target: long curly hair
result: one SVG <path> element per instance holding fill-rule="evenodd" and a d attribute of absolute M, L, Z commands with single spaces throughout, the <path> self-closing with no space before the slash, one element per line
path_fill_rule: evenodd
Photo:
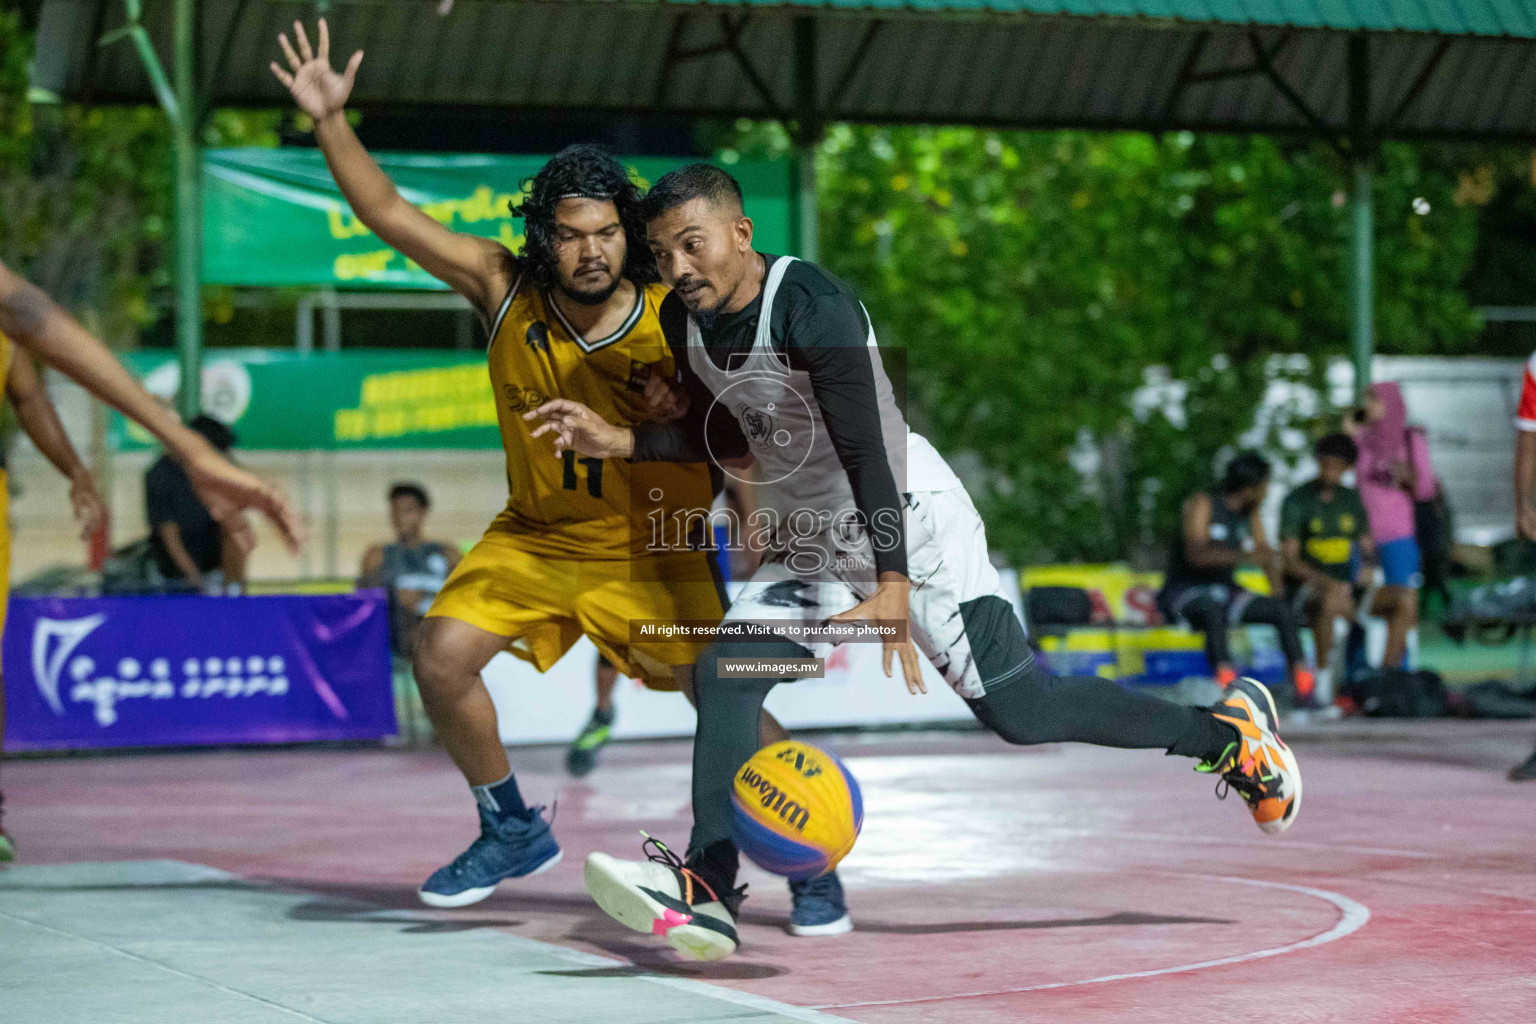
<path fill-rule="evenodd" d="M 523 200 L 511 206 L 512 214 L 525 220 L 525 244 L 519 259 L 522 269 L 542 287 L 548 289 L 558 283 L 558 263 L 555 251 L 555 208 L 563 198 L 581 197 L 611 201 L 615 205 L 626 236 L 627 250 L 623 276 L 642 286 L 659 280 L 654 258 L 646 242 L 645 225 L 641 213 L 642 194 L 618 160 L 600 146 L 579 143 L 561 150 L 532 178 L 523 184 Z"/>

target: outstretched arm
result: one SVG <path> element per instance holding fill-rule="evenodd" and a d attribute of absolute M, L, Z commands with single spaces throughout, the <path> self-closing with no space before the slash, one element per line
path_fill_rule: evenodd
<path fill-rule="evenodd" d="M 303 24 L 294 22 L 295 46 L 284 33 L 278 37 L 288 66 L 286 70 L 275 61 L 269 65 L 275 76 L 287 87 L 298 106 L 313 118 L 317 142 L 340 189 L 356 216 L 380 239 L 467 298 L 488 320 L 510 284 L 508 250 L 496 241 L 448 229 L 404 198 L 362 145 L 346 119 L 344 105 L 350 95 L 364 52 L 355 51 L 340 74 L 330 66 L 328 24 L 323 18 L 318 21 L 318 49 L 312 49 Z"/>
<path fill-rule="evenodd" d="M 15 355 L 6 382 L 6 390 L 22 427 L 40 451 L 70 483 L 70 499 L 75 518 L 81 527 L 82 537 L 88 540 L 105 522 L 105 508 L 91 477 L 64 429 L 57 411 L 29 354 L 21 352 Z"/>
<path fill-rule="evenodd" d="M 38 289 L 0 264 L 0 330 L 28 352 L 72 378 L 88 391 L 149 431 L 186 470 L 191 482 L 210 512 L 245 549 L 254 544 L 254 535 L 241 513 L 252 508 L 270 518 L 292 550 L 297 550 L 301 532 L 297 518 L 277 488 L 224 459 L 205 439 L 185 426 L 129 374 L 108 349 Z"/>

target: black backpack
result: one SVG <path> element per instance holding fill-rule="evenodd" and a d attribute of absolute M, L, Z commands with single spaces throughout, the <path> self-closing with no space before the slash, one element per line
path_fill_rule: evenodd
<path fill-rule="evenodd" d="M 1093 620 L 1092 602 L 1087 590 L 1077 587 L 1053 586 L 1037 586 L 1029 589 L 1026 595 L 1026 619 L 1031 629 L 1058 628 L 1090 625 Z"/>
<path fill-rule="evenodd" d="M 1367 675 L 1345 688 L 1343 695 L 1353 699 L 1366 716 L 1386 718 L 1432 718 L 1445 716 L 1447 712 L 1447 694 L 1441 678 L 1437 673 L 1425 670 L 1414 672 L 1385 669 Z"/>

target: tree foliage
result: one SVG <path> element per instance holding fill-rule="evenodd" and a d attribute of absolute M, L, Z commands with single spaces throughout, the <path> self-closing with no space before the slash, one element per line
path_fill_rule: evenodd
<path fill-rule="evenodd" d="M 1268 387 L 1295 377 L 1319 386 L 1327 359 L 1347 354 L 1347 213 L 1342 159 L 1325 145 L 1252 137 L 1055 132 L 1005 133 L 963 128 L 835 127 L 831 130 L 818 155 L 822 261 L 861 291 L 886 345 L 904 348 L 910 365 L 909 410 L 913 423 L 964 470 L 997 547 L 1014 559 L 1123 557 L 1162 546 L 1183 494 L 1209 483 L 1216 461 L 1245 435 L 1277 449 L 1306 443 L 1294 424 L 1322 411 L 1304 404 L 1258 425 L 1254 413 Z M 1379 351 L 1465 352 L 1478 327 L 1461 288 L 1477 239 L 1477 207 L 1454 199 L 1467 158 L 1449 150 L 1388 145 L 1378 157 L 1376 271 Z M 741 146 L 755 151 L 783 146 L 773 129 L 742 125 Z"/>
<path fill-rule="evenodd" d="M 115 340 L 162 315 L 153 298 L 170 285 L 170 247 L 173 234 L 173 159 L 170 126 L 163 112 L 155 106 L 88 107 L 76 104 L 34 104 L 28 100 L 28 68 L 34 44 L 16 11 L 0 11 L 0 257 L 71 309 L 93 311 L 107 338 Z M 208 120 L 202 134 L 206 145 L 276 145 L 278 113 L 217 110 Z"/>

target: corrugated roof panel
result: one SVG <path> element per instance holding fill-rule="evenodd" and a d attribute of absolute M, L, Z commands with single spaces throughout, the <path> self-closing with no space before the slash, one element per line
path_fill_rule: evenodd
<path fill-rule="evenodd" d="M 1487 13 L 1491 0 L 1116 0 L 1115 12 L 1132 8 L 1162 19 L 1169 11 L 1246 20 L 1241 26 L 1066 17 L 976 18 L 925 16 L 910 6 L 888 17 L 854 13 L 852 0 L 835 0 L 836 13 L 819 13 L 818 92 L 829 118 L 1038 126 L 1072 124 L 1133 129 L 1310 130 L 1308 123 L 1264 76 L 1252 74 L 1184 84 L 1172 112 L 1164 108 L 1202 33 L 1207 38 L 1194 71 L 1201 73 L 1251 66 L 1250 31 L 1269 46 L 1286 37 L 1276 69 L 1335 132 L 1346 128 L 1348 86 L 1345 35 L 1312 29 L 1269 27 L 1270 20 L 1385 19 L 1407 26 L 1445 22 L 1463 7 Z M 336 4 L 330 16 L 337 57 L 360 47 L 367 52 L 354 97 L 357 105 L 497 105 L 529 108 L 625 110 L 763 117 L 788 112 L 794 100 L 794 16 L 814 8 L 805 4 L 750 7 L 671 3 L 460 0 L 446 19 L 418 0 L 382 4 Z M 1420 96 L 1397 126 L 1386 123 L 1445 38 L 1413 32 L 1372 33 L 1372 118 L 1381 131 L 1536 137 L 1536 44 L 1524 37 L 1453 37 Z M 107 29 L 120 24 L 121 10 L 113 0 L 45 0 L 39 34 L 36 84 L 69 95 L 109 101 L 150 96 L 132 46 L 96 47 L 90 37 L 90 3 L 105 3 Z M 216 103 L 286 106 L 286 96 L 266 67 L 277 56 L 276 33 L 313 9 L 307 2 L 245 3 L 232 30 L 235 0 L 204 0 L 206 48 L 211 60 L 228 35 L 228 60 L 214 70 Z M 684 50 L 717 45 L 723 14 L 749 19 L 739 41 L 772 96 L 766 102 L 732 55 L 722 52 L 662 66 L 676 23 Z M 145 24 L 160 52 L 168 52 L 171 5 L 154 3 L 145 10 Z M 841 97 L 832 96 L 871 25 L 880 23 L 871 46 Z M 1042 0 L 993 0 L 993 6 L 1060 11 L 1064 4 Z M 912 0 L 934 8 L 980 10 L 980 0 Z"/>
<path fill-rule="evenodd" d="M 1042 73 L 1040 66 L 1044 44 L 1039 33 L 1007 33 L 1008 44 L 1004 52 L 1009 66 L 1016 69 L 1016 73 L 999 81 L 995 93 L 982 109 L 982 116 L 993 122 L 1005 121 L 1010 112 L 1025 109 L 1033 74 Z"/>
<path fill-rule="evenodd" d="M 1285 0 L 733 0 L 728 4 L 716 4 L 715 0 L 671 0 L 675 3 L 705 4 L 718 6 L 823 7 L 844 10 L 880 10 L 907 9 L 919 12 L 989 11 L 999 14 L 1031 14 L 1096 18 L 1117 17 L 1147 17 L 1199 22 L 1393 31 L 1528 35 L 1536 33 L 1536 17 L 1523 0 Z"/>
<path fill-rule="evenodd" d="M 1436 22 L 1427 9 L 1424 0 L 1388 0 L 1392 20 L 1403 28 L 1410 31 L 1430 31 L 1434 29 Z"/>
<path fill-rule="evenodd" d="M 1476 125 L 1481 131 L 1493 131 L 1506 124 L 1513 109 L 1518 106 L 1529 106 L 1531 93 L 1520 87 L 1528 85 L 1528 78 L 1524 73 L 1531 65 L 1531 56 L 1513 47 L 1503 46 L 1496 48 L 1500 56 L 1489 62 L 1494 69 L 1484 94 L 1492 101 L 1483 105 L 1484 119 Z"/>

